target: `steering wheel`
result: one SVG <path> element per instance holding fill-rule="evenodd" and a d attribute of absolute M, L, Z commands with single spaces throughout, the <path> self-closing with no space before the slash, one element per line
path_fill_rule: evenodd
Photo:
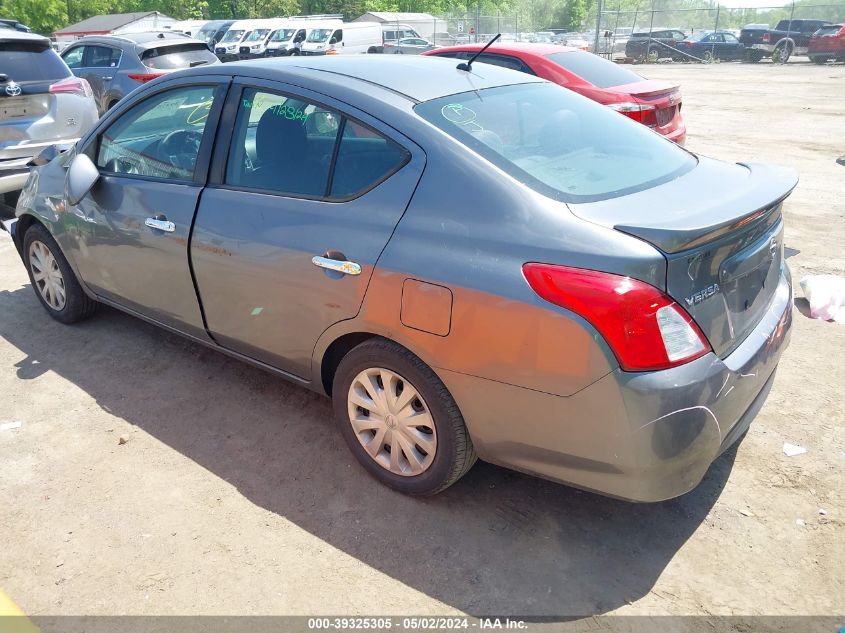
<path fill-rule="evenodd" d="M 202 136 L 200 132 L 185 130 L 175 130 L 166 135 L 162 140 L 159 147 L 160 154 L 167 158 L 171 164 L 179 168 L 191 170 L 196 160 L 200 147 Z"/>

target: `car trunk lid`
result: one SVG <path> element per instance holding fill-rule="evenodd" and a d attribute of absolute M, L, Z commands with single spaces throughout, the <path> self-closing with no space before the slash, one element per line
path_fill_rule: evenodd
<path fill-rule="evenodd" d="M 740 344 L 756 325 L 775 294 L 783 264 L 783 224 L 781 216 L 782 203 L 797 183 L 797 175 L 791 170 L 755 165 L 729 165 L 702 158 L 696 168 L 671 182 L 634 194 L 605 201 L 569 206 L 577 216 L 631 235 L 650 243 L 662 251 L 667 261 L 666 292 L 687 310 L 708 338 L 715 352 L 721 356 L 727 355 Z M 720 193 L 713 193 L 714 183 L 718 183 Z"/>
<path fill-rule="evenodd" d="M 643 120 L 643 122 L 657 127 L 664 128 L 672 124 L 682 107 L 682 100 L 679 86 L 659 81 L 645 80 L 644 81 L 612 87 L 609 91 L 634 99 L 643 105 L 655 107 L 653 120 Z"/>

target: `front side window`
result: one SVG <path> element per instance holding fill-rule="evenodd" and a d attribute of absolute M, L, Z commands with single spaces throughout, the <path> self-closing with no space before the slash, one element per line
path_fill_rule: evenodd
<path fill-rule="evenodd" d="M 422 103 L 415 107 L 416 113 L 516 179 L 547 196 L 567 202 L 585 202 L 608 199 L 646 189 L 668 181 L 692 169 L 697 163 L 693 156 L 640 124 L 559 86 L 546 83 L 537 83 L 492 88 L 454 95 Z"/>
<path fill-rule="evenodd" d="M 85 47 L 80 46 L 67 50 L 62 57 L 69 68 L 74 69 L 81 68 Z"/>
<path fill-rule="evenodd" d="M 154 95 L 138 104 L 118 118 L 101 136 L 96 163 L 101 170 L 111 173 L 136 175 L 146 177 L 189 181 L 193 179 L 198 154 L 206 122 L 214 100 L 214 88 L 207 86 L 174 89 Z"/>
<path fill-rule="evenodd" d="M 297 97 L 249 88 L 242 93 L 227 165 L 225 183 L 231 186 L 262 190 L 296 197 L 342 199 L 358 195 L 382 182 L 407 162 L 409 155 L 404 149 L 367 126 L 344 117 L 336 111 Z"/>

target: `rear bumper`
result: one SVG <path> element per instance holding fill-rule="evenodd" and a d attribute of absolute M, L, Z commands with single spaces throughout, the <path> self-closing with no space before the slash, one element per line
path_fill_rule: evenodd
<path fill-rule="evenodd" d="M 617 369 L 581 391 L 567 398 L 446 371 L 439 372 L 461 409 L 480 458 L 510 468 L 628 500 L 654 502 L 685 494 L 699 483 L 712 462 L 744 433 L 765 401 L 773 381 L 775 370 L 789 339 L 792 319 L 792 294 L 789 273 L 785 270 L 771 305 L 757 327 L 736 350 L 723 360 L 712 353 L 685 365 L 659 372 L 629 373 Z"/>

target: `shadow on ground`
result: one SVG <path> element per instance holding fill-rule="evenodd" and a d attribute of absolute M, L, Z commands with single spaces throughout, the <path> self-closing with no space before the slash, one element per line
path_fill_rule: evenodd
<path fill-rule="evenodd" d="M 562 616 L 600 614 L 647 594 L 669 561 L 705 518 L 725 484 L 736 454 L 731 450 L 714 463 L 702 484 L 684 497 L 659 504 L 639 505 L 616 501 L 480 463 L 462 481 L 433 499 L 406 498 L 379 485 L 356 464 L 333 426 L 329 401 L 300 387 L 110 309 L 103 309 L 91 320 L 68 328 L 49 319 L 28 286 L 0 293 L 0 335 L 27 356 L 16 365 L 19 379 L 28 380 L 52 370 L 88 393 L 107 411 L 132 423 L 236 487 L 250 501 L 289 520 L 338 549 L 429 596 L 471 614 L 501 613 Z"/>

